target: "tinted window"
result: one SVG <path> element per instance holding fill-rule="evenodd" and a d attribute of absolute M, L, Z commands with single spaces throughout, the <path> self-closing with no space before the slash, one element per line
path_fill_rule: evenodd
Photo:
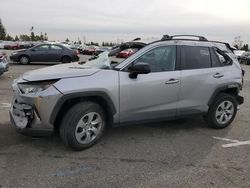
<path fill-rule="evenodd" d="M 57 50 L 58 51 L 62 50 L 62 47 L 61 47 L 57 45 L 51 45 L 51 50 Z"/>
<path fill-rule="evenodd" d="M 176 54 L 176 46 L 167 46 L 163 47 L 158 47 L 146 53 L 137 59 L 134 63 L 135 64 L 139 62 L 144 63 L 148 63 L 151 69 L 151 72 L 174 71 L 172 70 L 175 70 Z"/>
<path fill-rule="evenodd" d="M 39 51 L 45 51 L 49 49 L 49 45 L 41 45 L 35 48 L 35 49 Z"/>
<path fill-rule="evenodd" d="M 196 69 L 207 68 L 211 67 L 211 60 L 210 55 L 209 48 L 205 47 L 189 46 L 183 46 L 182 49 L 181 53 L 182 67 L 183 71 L 185 69 Z"/>
<path fill-rule="evenodd" d="M 232 65 L 232 61 L 233 62 L 231 58 L 224 52 L 218 49 L 214 49 L 215 53 L 215 55 L 217 58 L 221 66 L 225 66 Z"/>

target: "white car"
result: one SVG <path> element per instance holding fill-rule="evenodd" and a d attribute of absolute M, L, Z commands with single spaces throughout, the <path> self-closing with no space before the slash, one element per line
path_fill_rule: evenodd
<path fill-rule="evenodd" d="M 4 49 L 4 47 L 5 43 L 2 41 L 0 41 L 0 49 Z"/>

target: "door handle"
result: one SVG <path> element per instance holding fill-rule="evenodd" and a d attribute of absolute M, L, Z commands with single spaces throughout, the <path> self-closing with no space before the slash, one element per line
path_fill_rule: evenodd
<path fill-rule="evenodd" d="M 212 76 L 215 78 L 221 78 L 225 76 L 220 73 L 217 73 Z"/>
<path fill-rule="evenodd" d="M 172 79 L 174 78 L 170 79 L 169 80 L 164 83 L 166 84 L 174 84 L 179 82 L 179 79 Z"/>

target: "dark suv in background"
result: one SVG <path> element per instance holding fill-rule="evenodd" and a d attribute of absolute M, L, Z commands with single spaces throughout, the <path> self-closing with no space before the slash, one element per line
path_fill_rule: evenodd
<path fill-rule="evenodd" d="M 28 64 L 31 62 L 58 62 L 67 63 L 79 60 L 78 53 L 77 51 L 68 48 L 62 45 L 56 44 L 40 44 L 31 48 L 23 50 L 16 51 L 11 54 L 10 59 L 13 61 L 20 62 L 20 64 Z"/>

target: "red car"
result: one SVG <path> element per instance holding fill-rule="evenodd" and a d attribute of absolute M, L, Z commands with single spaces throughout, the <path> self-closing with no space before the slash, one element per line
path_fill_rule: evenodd
<path fill-rule="evenodd" d="M 86 48 L 82 51 L 82 54 L 87 55 L 94 55 L 96 51 L 97 47 L 93 46 L 90 46 Z"/>
<path fill-rule="evenodd" d="M 20 47 L 19 43 L 11 43 L 4 45 L 4 49 L 12 50 L 16 50 L 20 48 Z"/>
<path fill-rule="evenodd" d="M 131 49 L 127 49 L 120 52 L 115 56 L 118 58 L 127 58 L 132 55 L 139 50 L 137 49 L 133 49 L 129 48 Z"/>

